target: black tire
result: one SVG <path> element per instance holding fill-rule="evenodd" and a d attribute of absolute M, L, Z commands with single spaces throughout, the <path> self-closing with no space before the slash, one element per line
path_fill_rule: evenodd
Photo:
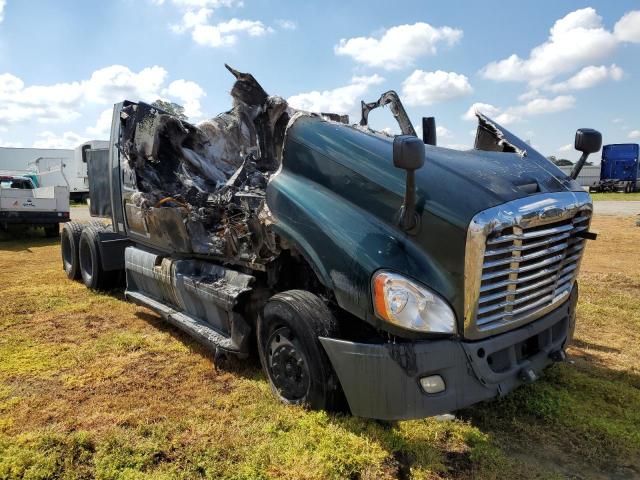
<path fill-rule="evenodd" d="M 67 222 L 63 224 L 61 235 L 61 252 L 63 268 L 66 274 L 69 279 L 75 280 L 80 278 L 79 256 L 78 254 L 80 237 L 84 226 L 77 222 Z"/>
<path fill-rule="evenodd" d="M 91 227 L 99 231 L 107 231 L 111 229 L 111 226 L 106 224 L 99 220 L 89 220 L 86 225 L 87 226 Z"/>
<path fill-rule="evenodd" d="M 58 222 L 54 224 L 44 226 L 44 230 L 46 238 L 51 238 L 58 237 L 60 234 L 60 226 Z"/>
<path fill-rule="evenodd" d="M 80 272 L 84 285 L 93 290 L 105 290 L 113 287 L 116 282 L 118 271 L 105 271 L 102 266 L 98 242 L 98 229 L 91 226 L 87 226 L 83 230 L 80 237 L 79 246 L 79 264 Z"/>
<path fill-rule="evenodd" d="M 337 323 L 327 306 L 319 297 L 309 292 L 300 290 L 290 290 L 273 296 L 266 304 L 262 315 L 259 319 L 257 331 L 259 356 L 274 393 L 283 402 L 289 404 L 300 404 L 315 409 L 334 410 L 343 406 L 343 396 L 338 380 L 327 356 L 317 337 L 322 336 L 334 336 L 337 332 Z"/>

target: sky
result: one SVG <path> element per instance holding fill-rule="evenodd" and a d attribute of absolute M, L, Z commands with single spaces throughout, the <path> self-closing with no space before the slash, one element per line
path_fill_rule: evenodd
<path fill-rule="evenodd" d="M 229 109 L 232 80 L 223 63 L 253 74 L 267 92 L 287 99 L 292 106 L 308 110 L 349 114 L 352 122 L 358 122 L 360 100 L 373 101 L 384 91 L 396 89 L 416 127 L 424 116 L 436 116 L 439 145 L 461 149 L 472 148 L 476 123 L 474 111 L 478 109 L 530 143 L 543 154 L 575 160 L 579 156 L 572 146 L 575 129 L 586 126 L 602 131 L 604 143 L 640 142 L 640 3 L 636 0 L 596 1 L 405 1 L 367 1 L 278 2 L 271 0 L 0 0 L 0 146 L 55 148 L 72 148 L 89 139 L 108 139 L 112 105 L 124 99 L 150 102 L 158 98 L 181 103 L 194 124 Z M 369 120 L 374 128 L 398 131 L 389 110 L 373 111 Z"/>

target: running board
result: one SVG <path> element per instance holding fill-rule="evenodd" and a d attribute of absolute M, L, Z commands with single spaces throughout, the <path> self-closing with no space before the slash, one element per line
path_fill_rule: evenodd
<path fill-rule="evenodd" d="M 244 354 L 231 338 L 224 335 L 205 323 L 186 314 L 178 311 L 140 292 L 127 290 L 124 297 L 136 304 L 149 308 L 160 315 L 163 319 L 185 332 L 195 339 L 200 343 L 215 353 L 219 348 L 229 353 L 243 356 Z"/>

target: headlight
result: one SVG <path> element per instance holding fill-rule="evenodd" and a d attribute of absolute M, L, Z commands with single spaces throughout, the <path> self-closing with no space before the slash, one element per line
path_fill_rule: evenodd
<path fill-rule="evenodd" d="M 396 273 L 382 271 L 375 274 L 373 278 L 373 292 L 375 312 L 380 318 L 400 327 L 414 331 L 440 333 L 455 333 L 455 315 L 449 306 L 440 296 L 423 286 Z"/>

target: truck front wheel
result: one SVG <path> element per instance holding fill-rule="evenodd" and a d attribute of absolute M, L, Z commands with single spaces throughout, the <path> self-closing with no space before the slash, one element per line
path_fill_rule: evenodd
<path fill-rule="evenodd" d="M 259 354 L 263 368 L 274 392 L 285 404 L 301 404 L 314 409 L 333 410 L 341 406 L 342 397 L 340 385 L 327 356 L 318 339 L 319 336 L 335 336 L 337 328 L 337 322 L 324 302 L 318 297 L 310 292 L 299 290 L 292 290 L 274 295 L 267 303 L 257 328 Z"/>

